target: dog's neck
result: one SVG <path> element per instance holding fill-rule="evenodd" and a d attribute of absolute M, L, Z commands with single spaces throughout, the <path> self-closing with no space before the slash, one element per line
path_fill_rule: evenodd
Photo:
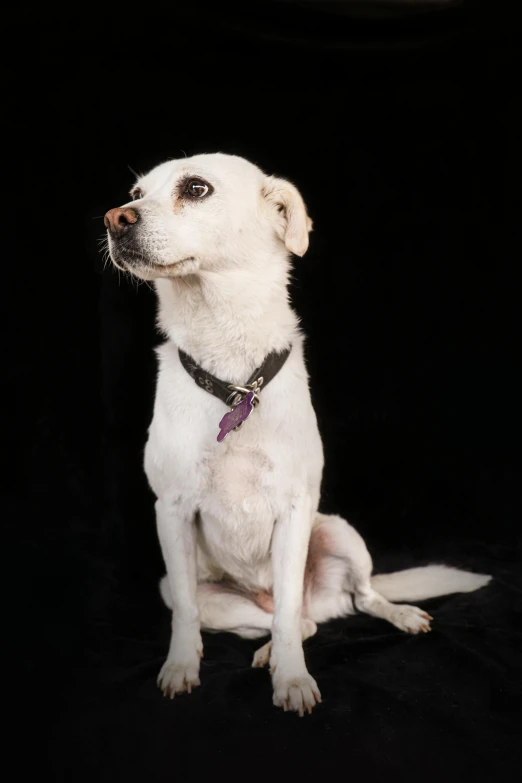
<path fill-rule="evenodd" d="M 218 271 L 201 271 L 191 276 L 156 280 L 156 288 L 159 300 L 159 325 L 167 336 L 207 371 L 224 380 L 240 384 L 245 381 L 271 351 L 282 351 L 300 339 L 297 316 L 290 306 L 288 292 L 288 266 L 286 260 L 269 258 L 241 267 L 226 267 Z"/>

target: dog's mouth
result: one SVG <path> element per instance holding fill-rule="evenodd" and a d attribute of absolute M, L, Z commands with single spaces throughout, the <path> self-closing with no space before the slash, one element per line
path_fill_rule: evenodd
<path fill-rule="evenodd" d="M 195 257 L 191 256 L 168 264 L 158 262 L 153 259 L 134 249 L 126 248 L 124 252 L 115 248 L 111 253 L 111 257 L 115 266 L 131 273 L 139 277 L 149 279 L 157 277 L 176 276 L 188 270 L 189 267 L 193 268 L 197 263 Z"/>

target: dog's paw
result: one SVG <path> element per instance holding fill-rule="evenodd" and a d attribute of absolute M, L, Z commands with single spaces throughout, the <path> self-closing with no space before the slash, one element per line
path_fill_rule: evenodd
<path fill-rule="evenodd" d="M 286 711 L 290 710 L 296 712 L 302 717 L 305 711 L 311 713 L 313 708 L 316 704 L 321 702 L 321 696 L 316 682 L 306 671 L 302 674 L 294 676 L 278 676 L 276 667 L 273 677 L 273 702 L 275 706 L 281 707 Z"/>
<path fill-rule="evenodd" d="M 303 641 L 315 635 L 317 631 L 317 624 L 312 620 L 308 618 L 302 618 L 301 623 L 301 633 Z"/>
<path fill-rule="evenodd" d="M 433 618 L 423 610 L 417 607 L 405 604 L 394 605 L 391 621 L 396 627 L 405 632 L 412 634 L 425 633 L 431 630 L 430 622 Z"/>
<path fill-rule="evenodd" d="M 272 641 L 269 641 L 255 652 L 253 659 L 252 667 L 259 668 L 263 668 L 269 664 L 272 648 Z M 317 626 L 315 622 L 307 618 L 302 618 L 301 623 L 301 635 L 303 641 L 315 635 L 317 631 Z"/>
<path fill-rule="evenodd" d="M 252 667 L 262 668 L 268 665 L 270 658 L 272 644 L 271 640 L 255 652 L 252 663 Z"/>
<path fill-rule="evenodd" d="M 200 685 L 199 673 L 201 653 L 196 651 L 190 660 L 180 660 L 167 658 L 158 676 L 157 683 L 165 696 L 170 696 L 171 700 L 177 694 L 185 692 L 191 693 L 191 689 Z"/>

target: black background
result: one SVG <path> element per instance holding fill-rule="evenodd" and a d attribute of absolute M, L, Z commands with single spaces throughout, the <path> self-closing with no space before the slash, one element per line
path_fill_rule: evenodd
<path fill-rule="evenodd" d="M 379 779 L 515 779 L 520 727 L 520 630 L 521 600 L 519 357 L 519 141 L 514 24 L 511 5 L 495 3 L 390 4 L 295 2 L 178 7 L 174 4 L 54 12 L 24 7 L 4 35 L 15 44 L 4 76 L 10 87 L 5 101 L 13 136 L 3 163 L 16 165 L 5 186 L 14 215 L 5 229 L 4 348 L 9 370 L 4 417 L 8 448 L 5 571 L 10 580 L 4 621 L 17 695 L 11 725 L 26 742 L 16 764 L 31 763 L 57 781 L 164 781 L 207 774 L 267 780 L 267 776 L 312 779 L 320 772 Z M 133 176 L 171 157 L 216 151 L 238 154 L 297 184 L 315 221 L 310 251 L 296 262 L 292 296 L 306 332 L 312 393 L 327 453 L 322 508 L 347 516 L 366 538 L 379 571 L 436 561 L 493 573 L 495 582 L 479 593 L 430 601 L 435 631 L 420 640 L 365 615 L 329 624 L 305 645 L 308 665 L 323 692 L 323 704 L 304 720 L 272 707 L 269 676 L 248 666 L 256 644 L 226 634 L 206 637 L 201 689 L 171 702 L 163 699 L 154 682 L 168 645 L 169 619 L 156 590 L 163 569 L 154 526 L 153 501 L 140 464 L 155 391 L 155 300 L 149 287 L 137 287 L 103 264 L 98 248 L 104 211 L 125 201 Z"/>

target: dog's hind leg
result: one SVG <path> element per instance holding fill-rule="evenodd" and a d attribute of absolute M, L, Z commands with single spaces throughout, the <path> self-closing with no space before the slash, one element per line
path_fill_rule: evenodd
<path fill-rule="evenodd" d="M 271 612 L 273 608 L 273 599 L 266 593 L 251 593 L 235 591 L 227 584 L 211 581 L 198 583 L 196 596 L 201 629 L 207 631 L 225 631 L 235 633 L 245 638 L 256 638 L 268 635 L 271 628 L 273 616 Z M 160 582 L 160 592 L 165 603 L 171 610 L 172 606 L 166 575 Z"/>
<path fill-rule="evenodd" d="M 248 594 L 236 593 L 228 587 L 215 582 L 209 582 L 198 585 L 197 597 L 202 629 L 208 631 L 226 631 L 234 633 L 244 638 L 253 639 L 265 636 L 271 631 L 273 616 L 273 601 L 272 596 L 264 592 L 251 593 L 251 599 Z M 253 667 L 264 667 L 269 661 L 273 642 L 269 641 L 255 653 L 252 664 Z M 316 634 L 317 628 L 316 623 L 310 619 L 302 618 L 301 623 L 302 641 Z"/>
<path fill-rule="evenodd" d="M 271 631 L 273 616 L 273 600 L 270 594 L 260 591 L 252 594 L 236 592 L 227 585 L 217 582 L 202 582 L 197 587 L 197 600 L 202 630 L 213 632 L 225 631 L 234 633 L 244 638 L 253 639 L 268 635 Z M 252 666 L 257 667 L 265 666 L 269 661 L 271 646 L 271 640 L 256 652 Z M 301 622 L 302 637 L 303 641 L 316 633 L 318 625 L 310 619 L 303 618 Z M 160 591 L 168 607 L 169 605 L 169 591 L 165 576 L 160 582 Z"/>
<path fill-rule="evenodd" d="M 249 595 L 234 591 L 218 582 L 208 582 L 198 584 L 197 595 L 197 600 L 201 626 L 204 631 L 225 631 L 234 633 L 244 638 L 255 639 L 269 634 L 272 626 L 273 615 L 269 610 L 274 606 L 270 595 L 263 593 Z"/>
<path fill-rule="evenodd" d="M 317 514 L 311 536 L 305 578 L 305 596 L 306 616 L 318 623 L 354 613 L 354 605 L 360 611 L 386 620 L 402 630 L 413 634 L 430 630 L 430 615 L 417 607 L 406 604 L 392 604 L 373 588 L 371 583 L 372 561 L 364 541 L 357 531 L 342 518 Z"/>

